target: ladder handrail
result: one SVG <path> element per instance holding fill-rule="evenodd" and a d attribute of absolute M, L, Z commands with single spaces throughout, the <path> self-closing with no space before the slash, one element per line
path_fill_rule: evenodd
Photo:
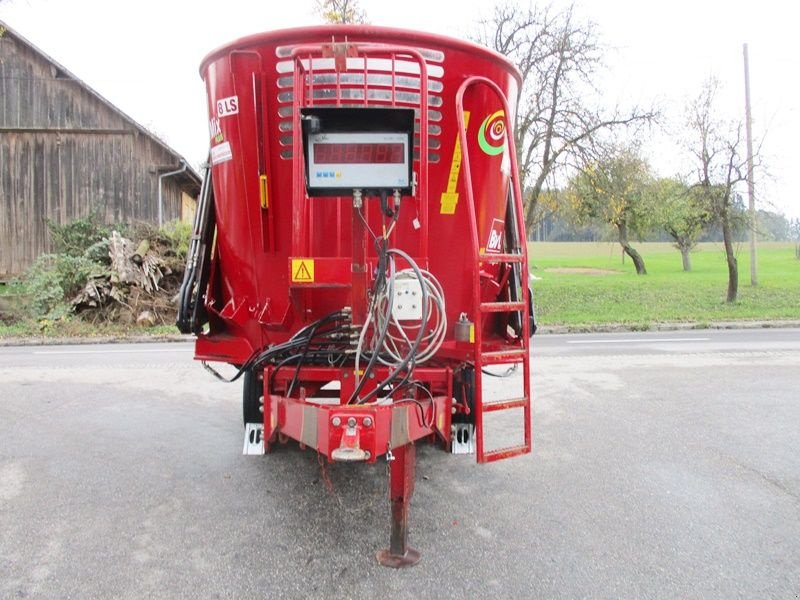
<path fill-rule="evenodd" d="M 474 194 L 470 175 L 468 147 L 463 115 L 463 98 L 467 89 L 473 85 L 479 83 L 485 84 L 496 93 L 502 104 L 507 122 L 509 122 L 510 110 L 508 102 L 500 87 L 490 79 L 480 76 L 472 76 L 462 83 L 456 95 L 457 118 L 462 151 L 462 167 L 465 179 L 465 186 L 470 216 L 474 217 Z M 518 164 L 514 136 L 510 133 L 512 129 L 508 128 L 507 141 L 509 148 L 511 167 L 511 174 L 513 189 L 513 196 L 519 218 L 516 223 L 518 230 L 518 237 L 522 245 L 521 249 L 523 273 L 528 273 L 527 242 L 527 237 L 524 224 L 524 208 L 522 201 L 521 184 L 519 180 Z M 477 222 L 474 218 L 470 221 L 475 224 L 472 237 L 473 247 L 477 250 L 479 246 L 477 235 Z M 529 339 L 527 320 L 523 326 L 524 340 Z M 524 299 L 527 300 L 527 286 L 524 286 Z"/>

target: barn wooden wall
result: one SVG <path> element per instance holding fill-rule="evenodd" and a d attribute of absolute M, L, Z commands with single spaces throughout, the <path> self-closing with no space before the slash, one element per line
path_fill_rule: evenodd
<path fill-rule="evenodd" d="M 41 253 L 50 250 L 46 220 L 62 224 L 95 212 L 107 222 L 157 221 L 158 174 L 178 167 L 179 157 L 144 133 L 86 89 L 80 81 L 70 78 L 38 53 L 6 32 L 0 39 L 0 279 L 20 273 Z M 181 191 L 175 179 L 165 178 L 164 183 L 164 222 L 181 217 Z"/>

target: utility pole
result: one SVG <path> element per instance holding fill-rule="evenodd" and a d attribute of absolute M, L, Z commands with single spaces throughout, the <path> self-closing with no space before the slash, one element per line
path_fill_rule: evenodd
<path fill-rule="evenodd" d="M 743 47 L 745 91 L 746 130 L 747 162 L 747 182 L 749 201 L 750 227 L 750 264 L 751 286 L 758 286 L 757 270 L 756 233 L 757 224 L 756 219 L 754 186 L 753 175 L 753 160 L 752 127 L 750 93 L 749 68 L 748 45 L 744 42 Z"/>

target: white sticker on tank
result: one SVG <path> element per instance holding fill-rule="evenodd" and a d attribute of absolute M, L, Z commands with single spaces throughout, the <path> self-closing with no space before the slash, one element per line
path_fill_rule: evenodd
<path fill-rule="evenodd" d="M 231 96 L 216 101 L 217 117 L 220 118 L 232 115 L 238 114 L 238 101 L 239 103 L 238 96 Z"/>
<path fill-rule="evenodd" d="M 233 159 L 231 147 L 229 142 L 225 142 L 211 147 L 211 164 L 216 165 Z"/>
<path fill-rule="evenodd" d="M 493 219 L 490 232 L 485 251 L 488 253 L 501 253 L 504 234 L 504 220 Z"/>
<path fill-rule="evenodd" d="M 209 132 L 211 140 L 218 143 L 222 142 L 224 139 L 224 137 L 221 130 L 219 118 L 212 118 L 209 122 Z"/>

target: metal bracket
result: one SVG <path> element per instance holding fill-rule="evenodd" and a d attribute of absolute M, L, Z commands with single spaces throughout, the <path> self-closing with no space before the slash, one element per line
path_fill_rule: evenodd
<path fill-rule="evenodd" d="M 475 454 L 475 442 L 474 433 L 475 429 L 473 424 L 461 423 L 453 424 L 451 447 L 451 454 Z"/>
<path fill-rule="evenodd" d="M 263 440 L 264 426 L 260 423 L 247 423 L 245 427 L 245 432 L 243 452 L 244 455 L 264 455 L 265 451 L 264 438 Z"/>

